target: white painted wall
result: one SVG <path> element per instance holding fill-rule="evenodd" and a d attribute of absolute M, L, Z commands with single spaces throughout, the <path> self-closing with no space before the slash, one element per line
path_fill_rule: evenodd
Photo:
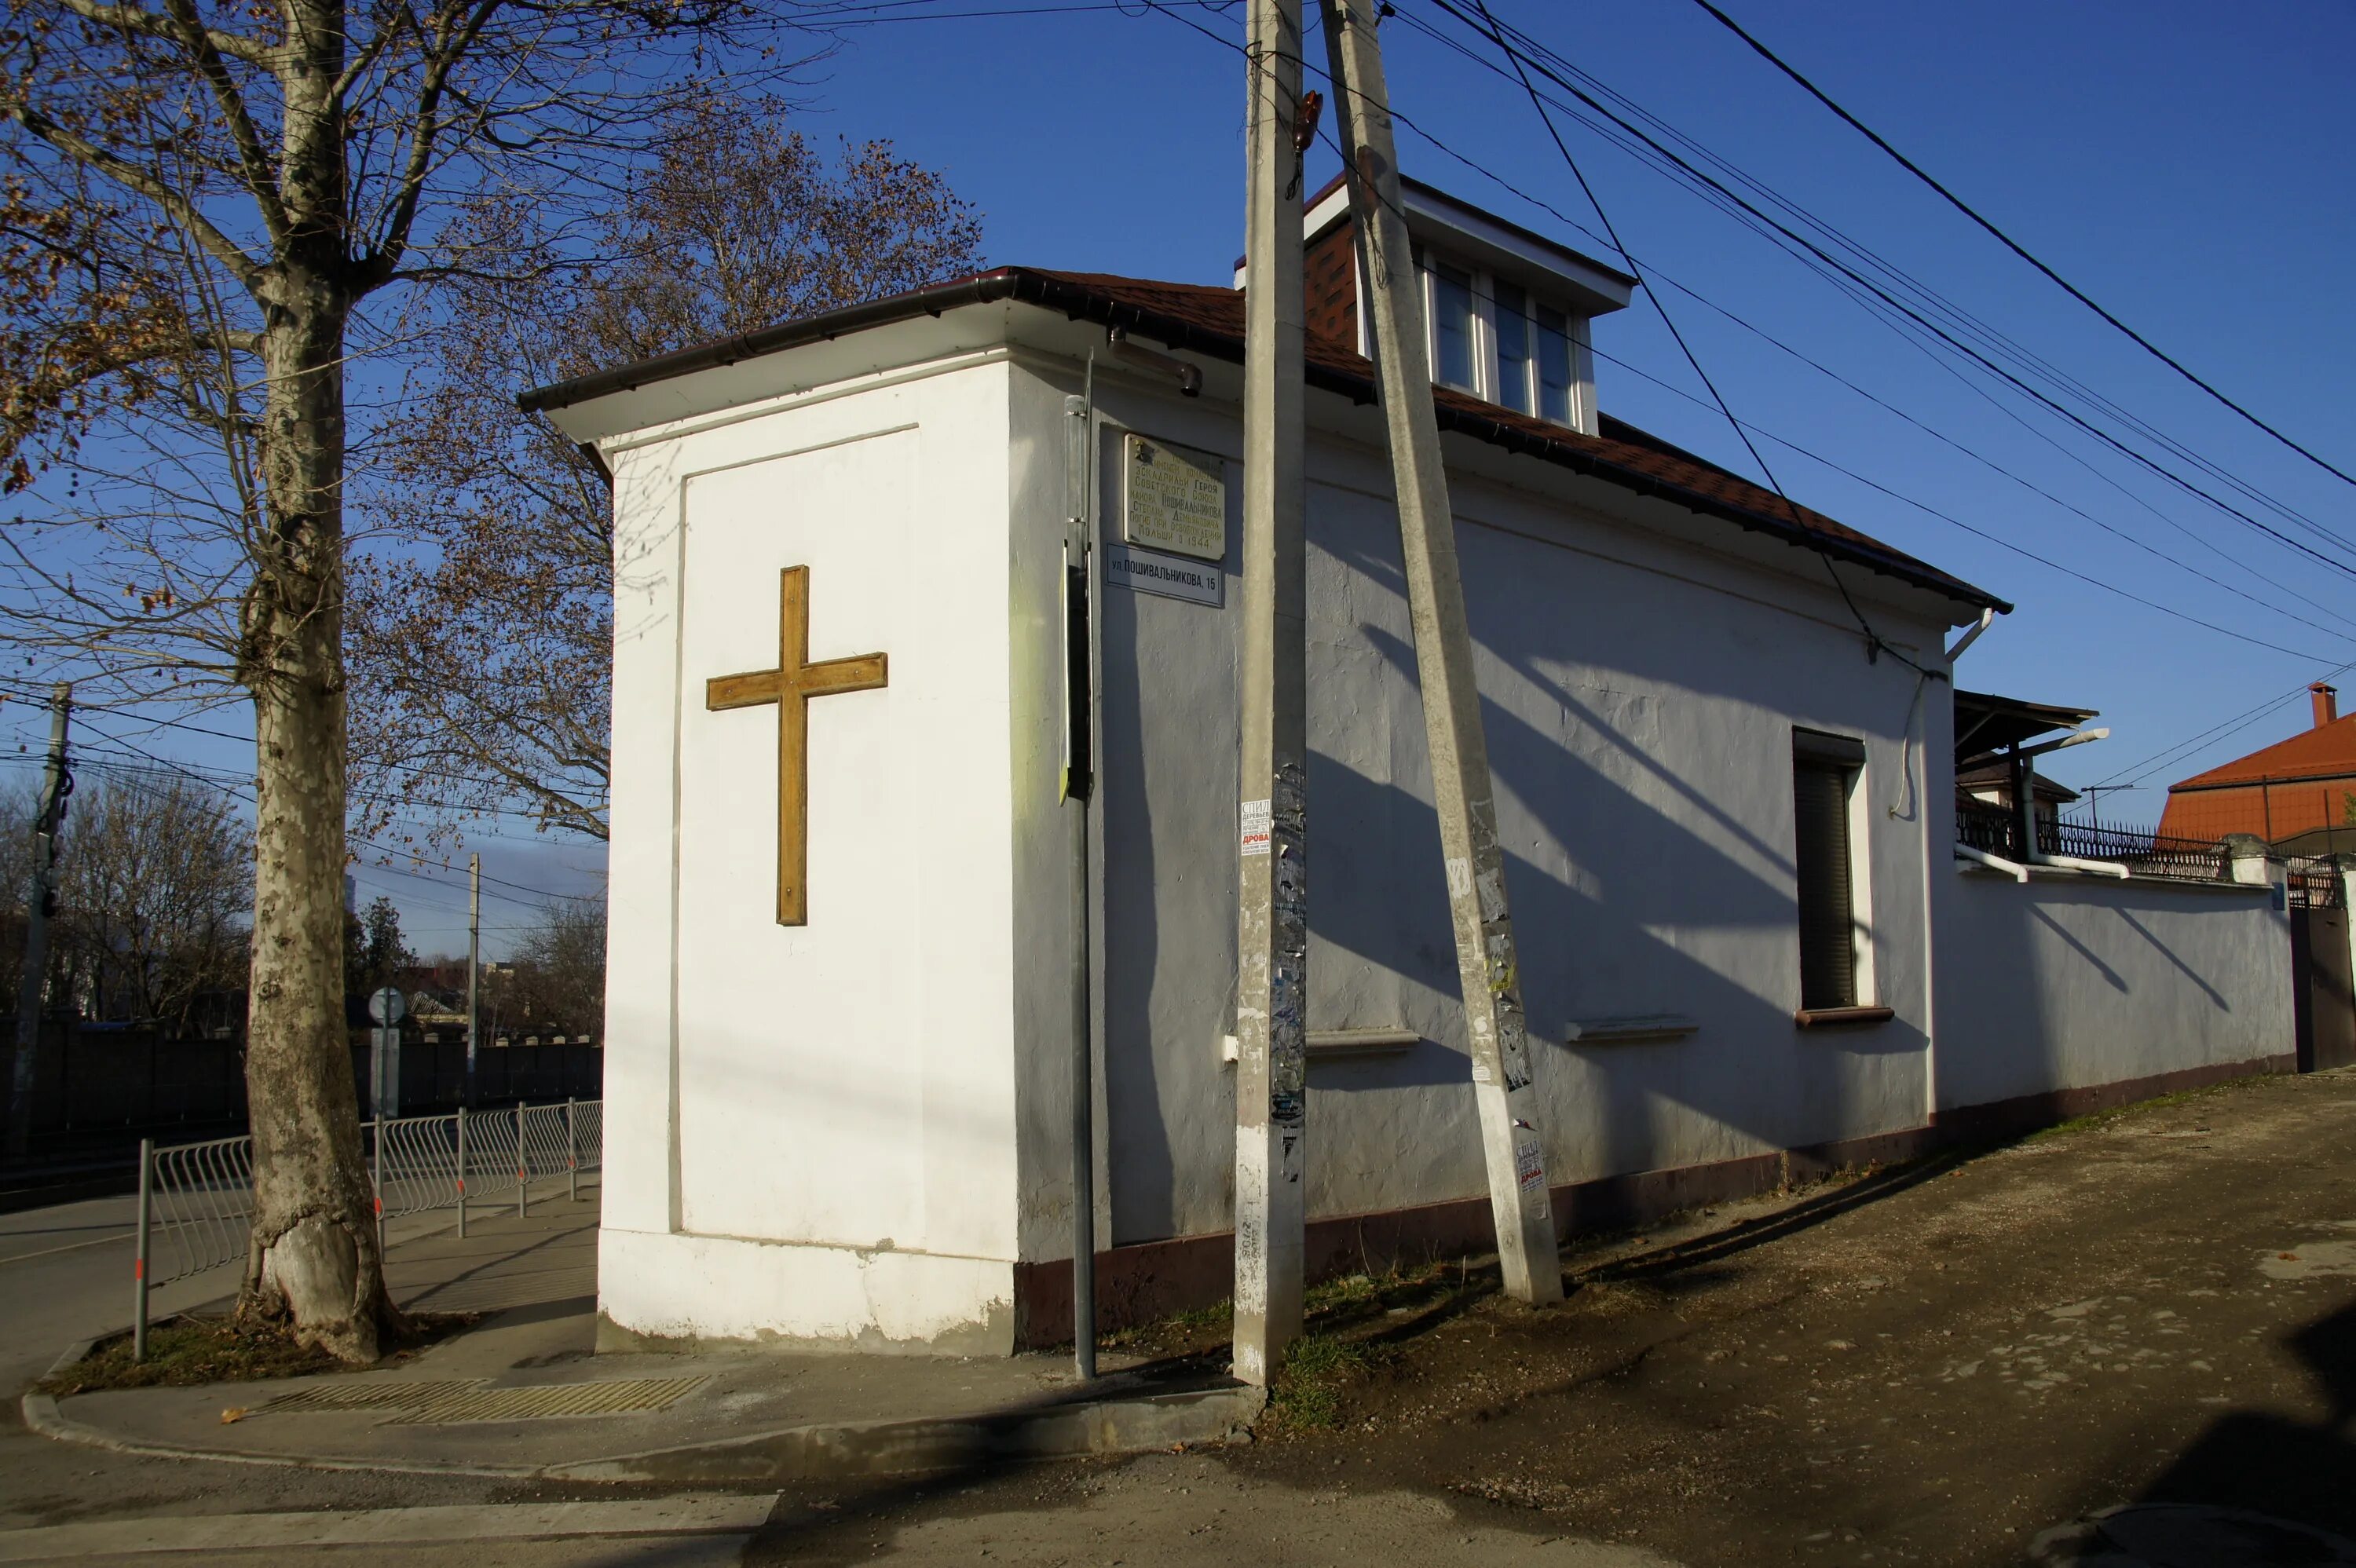
<path fill-rule="evenodd" d="M 2266 887 L 2170 886 L 2158 880 L 2036 876 L 2025 885 L 2005 875 L 1976 871 L 1951 877 L 1939 895 L 1938 1105 L 1942 1111 L 2291 1053 L 2294 1044 L 2288 922 Z"/>
<path fill-rule="evenodd" d="M 1019 345 L 1079 328 L 1020 310 L 911 325 L 955 346 L 841 342 L 776 357 L 768 395 L 745 366 L 724 369 L 725 399 L 663 389 L 677 421 L 605 440 L 616 477 L 617 587 L 606 1188 L 600 1306 L 616 1328 L 642 1335 L 986 1352 L 1009 1348 L 1015 1265 L 1068 1255 L 1071 815 L 1055 801 L 1060 670 L 1056 611 L 1071 360 Z M 2256 973 L 2280 917 L 2244 918 L 2231 895 L 1966 881 L 1949 869 L 1947 754 L 1945 695 L 1896 657 L 1874 659 L 1815 556 L 1552 467 L 1451 440 L 1460 538 L 1555 1181 L 1686 1166 L 1921 1125 L 1940 1107 L 2270 1051 L 2288 1035 L 2287 984 Z M 1218 1041 L 1233 1027 L 1239 431 L 1230 377 L 1199 400 L 1100 363 L 1104 521 L 1118 539 L 1119 434 L 1132 429 L 1229 459 L 1229 583 L 1221 609 L 1098 586 L 1100 798 L 1092 814 L 1101 1233 L 1108 1244 L 1224 1231 L 1231 1219 L 1233 1085 Z M 1411 1029 L 1423 1044 L 1312 1070 L 1310 1211 L 1327 1216 L 1473 1197 L 1483 1192 L 1388 474 L 1373 411 L 1313 398 L 1311 596 L 1312 1029 Z M 1791 736 L 1794 724 L 1860 737 L 1867 750 L 1860 836 L 1875 994 L 1897 1017 L 1864 1029 L 1799 1031 Z M 775 925 L 776 727 L 769 709 L 706 712 L 704 680 L 775 663 L 778 569 L 811 567 L 811 657 L 887 652 L 887 689 L 819 699 L 811 709 L 809 925 Z M 1950 603 L 1851 567 L 1843 575 L 1883 639 L 1935 666 Z M 1687 1014 L 1695 1031 L 1664 1043 L 1569 1047 L 1571 1018 Z M 2127 1025 L 2104 976 L 2160 999 Z M 1932 901 L 1948 921 L 1933 1004 Z M 2215 1026 L 2156 1045 L 2164 1017 Z M 2019 973 L 2027 1004 L 1975 977 Z"/>
<path fill-rule="evenodd" d="M 601 1308 L 617 1328 L 661 1337 L 783 1337 L 884 1349 L 1007 1349 L 1017 1232 L 1007 529 L 1007 369 L 993 359 L 893 384 L 793 396 L 607 448 L 616 473 L 618 588 L 608 1030 L 608 1199 L 602 1238 Z M 888 688 L 814 699 L 809 715 L 808 925 L 775 923 L 777 749 L 775 709 L 705 709 L 707 678 L 776 666 L 779 570 L 810 568 L 810 658 L 886 652 Z"/>

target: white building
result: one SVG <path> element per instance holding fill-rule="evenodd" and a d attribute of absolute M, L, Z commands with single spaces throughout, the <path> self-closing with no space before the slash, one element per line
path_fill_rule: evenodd
<path fill-rule="evenodd" d="M 1226 1295 L 1233 1162 L 1233 1020 L 1241 295 L 1229 290 L 1009 268 L 536 392 L 530 400 L 611 466 L 618 541 L 602 1300 L 612 1339 L 697 1338 L 992 1353 L 1069 1335 L 1071 849 L 1059 786 L 1062 547 L 1070 501 L 1066 401 L 1093 379 L 1097 504 L 1093 972 L 1101 1297 L 1110 1319 Z M 2185 891 L 2139 938 L 2111 917 L 2131 888 L 1973 872 L 1972 930 L 1951 955 L 1933 916 L 1966 885 L 1954 859 L 1947 634 L 2002 603 L 1987 593 L 1598 412 L 1588 324 L 1629 302 L 1632 279 L 1420 187 L 1409 190 L 1431 301 L 1440 403 L 1559 1224 L 1591 1224 L 1773 1184 L 1790 1167 L 1905 1154 L 1962 1106 L 2210 1076 L 2288 1051 L 2288 981 L 2247 958 L 2280 931 L 2263 888 Z M 1488 1221 L 1383 432 L 1356 334 L 1347 213 L 1328 195 L 1312 211 L 1311 479 L 1311 1267 L 1485 1244 Z M 2073 977 L 2048 986 L 2032 971 L 2083 953 L 2197 1028 L 2171 1037 Z M 796 593 L 820 695 L 776 703 Z M 2016 968 L 1978 977 L 1951 1048 L 1944 972 L 1988 953 Z M 806 779 L 807 872 L 779 849 Z M 2030 904 L 2058 897 L 2070 939 L 2052 941 Z M 1209 519 L 1166 501 L 1173 462 Z"/>

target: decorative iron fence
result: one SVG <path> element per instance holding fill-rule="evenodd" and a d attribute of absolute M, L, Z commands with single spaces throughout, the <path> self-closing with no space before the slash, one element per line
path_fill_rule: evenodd
<path fill-rule="evenodd" d="M 2106 828 L 2068 821 L 2040 823 L 2040 851 L 2075 858 L 2124 863 L 2137 875 L 2219 881 L 2231 873 L 2222 844 L 2162 837 L 2152 832 L 2130 828 Z"/>
<path fill-rule="evenodd" d="M 2039 819 L 2035 856 L 2023 853 L 2019 816 L 2008 808 L 1965 797 L 1957 801 L 1956 843 L 2016 863 L 2051 855 L 2123 864 L 2136 876 L 2218 881 L 2230 875 L 2229 859 L 2222 844 L 2163 837 L 2143 829 L 2106 827 L 2048 817 Z"/>
<path fill-rule="evenodd" d="M 370 1174 L 381 1253 L 386 1221 L 431 1211 L 454 1210 L 458 1234 L 465 1235 L 470 1200 L 478 1210 L 491 1200 L 526 1214 L 534 1180 L 563 1178 L 569 1198 L 577 1198 L 580 1174 L 602 1168 L 602 1100 L 570 1101 L 502 1110 L 388 1119 L 362 1124 L 363 1148 Z M 247 1260 L 253 1208 L 251 1136 L 157 1148 L 151 1140 L 141 1140 L 134 1268 L 134 1359 L 145 1359 L 151 1289 Z"/>
<path fill-rule="evenodd" d="M 2328 909 L 2347 907 L 2345 881 L 2338 866 L 2329 862 L 2293 866 L 2286 871 L 2286 891 L 2288 903 L 2291 908 Z"/>

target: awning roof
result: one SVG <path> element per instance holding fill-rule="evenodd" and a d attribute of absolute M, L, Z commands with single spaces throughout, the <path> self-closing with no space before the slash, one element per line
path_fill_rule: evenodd
<path fill-rule="evenodd" d="M 1959 767 L 2015 745 L 2028 743 L 2044 736 L 2072 730 L 2098 716 L 2099 712 L 1959 689 L 1954 692 L 1955 755 Z"/>

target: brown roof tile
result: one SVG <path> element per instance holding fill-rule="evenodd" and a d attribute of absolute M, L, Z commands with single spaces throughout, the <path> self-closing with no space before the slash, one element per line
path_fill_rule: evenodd
<path fill-rule="evenodd" d="M 1114 275 L 1003 267 L 527 392 L 518 400 L 526 410 L 554 409 L 676 377 L 968 304 L 1012 300 L 1139 332 L 1172 347 L 1240 363 L 1243 354 L 1243 293 L 1233 288 L 1150 281 Z M 1716 464 L 1606 415 L 1593 437 L 1438 387 L 1434 390 L 1440 429 L 1530 455 L 1883 573 L 1974 605 L 2009 611 L 2010 605 L 1988 592 L 1814 510 L 1794 504 Z M 1310 384 L 1366 403 L 1375 400 L 1374 366 L 1344 343 L 1314 333 L 1308 337 L 1305 373 Z"/>

